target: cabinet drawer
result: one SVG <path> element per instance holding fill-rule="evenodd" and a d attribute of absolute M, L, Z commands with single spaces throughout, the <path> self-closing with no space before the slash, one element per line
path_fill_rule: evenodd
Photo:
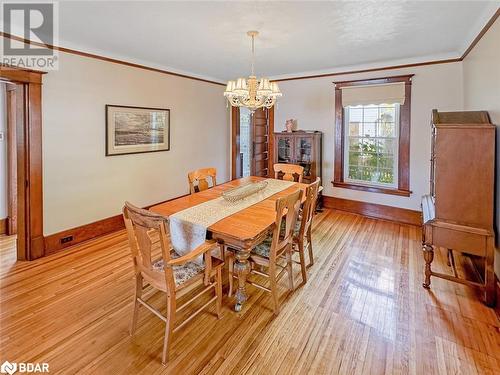
<path fill-rule="evenodd" d="M 463 252 L 470 254 L 484 257 L 486 254 L 486 236 L 477 234 L 458 231 L 444 228 L 434 227 L 433 230 L 433 245 L 443 247 Z"/>

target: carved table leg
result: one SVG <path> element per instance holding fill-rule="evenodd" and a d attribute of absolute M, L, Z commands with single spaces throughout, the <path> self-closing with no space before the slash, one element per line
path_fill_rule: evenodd
<path fill-rule="evenodd" d="M 430 278 L 432 273 L 431 268 L 431 264 L 433 260 L 434 256 L 434 251 L 432 246 L 423 244 L 423 253 L 425 261 L 425 280 L 423 284 L 423 288 L 430 289 Z"/>
<path fill-rule="evenodd" d="M 238 287 L 235 296 L 236 301 L 235 306 L 235 311 L 241 311 L 244 303 L 247 299 L 246 286 L 246 278 L 250 271 L 250 264 L 248 260 L 250 255 L 250 251 L 240 250 L 236 250 L 235 253 L 234 273 L 236 273 L 238 280 Z"/>

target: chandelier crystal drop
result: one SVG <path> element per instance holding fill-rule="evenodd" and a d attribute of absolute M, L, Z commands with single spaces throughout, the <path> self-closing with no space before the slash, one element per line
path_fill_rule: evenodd
<path fill-rule="evenodd" d="M 247 107 L 252 113 L 259 108 L 271 108 L 275 103 L 277 98 L 282 96 L 277 83 L 275 82 L 271 82 L 266 78 L 257 79 L 254 72 L 255 58 L 254 38 L 258 35 L 258 31 L 248 31 L 247 35 L 251 37 L 252 41 L 252 50 L 251 75 L 247 78 L 239 78 L 235 81 L 228 81 L 224 94 L 231 106 L 238 107 Z"/>

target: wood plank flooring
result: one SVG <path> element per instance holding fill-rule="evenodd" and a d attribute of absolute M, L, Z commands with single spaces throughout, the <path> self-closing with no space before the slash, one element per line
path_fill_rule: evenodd
<path fill-rule="evenodd" d="M 0 236 L 0 362 L 49 362 L 51 373 L 74 374 L 408 374 L 500 374 L 500 324 L 493 310 L 483 305 L 474 289 L 433 278 L 430 292 L 422 288 L 423 262 L 420 246 L 420 228 L 378 220 L 327 209 L 315 218 L 313 233 L 315 264 L 309 271 L 308 283 L 301 286 L 298 265 L 296 269 L 296 291 L 286 294 L 286 278 L 282 279 L 282 309 L 279 316 L 273 317 L 269 295 L 248 285 L 250 298 L 242 313 L 232 312 L 232 299 L 224 297 L 224 317 L 217 321 L 213 309 L 203 313 L 175 334 L 168 368 L 161 365 L 163 323 L 145 309 L 141 309 L 137 333 L 133 338 L 127 334 L 132 311 L 133 274 L 125 232 L 120 231 L 74 247 L 64 252 L 32 262 L 15 262 L 15 238 Z M 449 273 L 444 252 L 436 254 L 435 269 Z M 165 300 L 158 292 L 150 298 L 160 307 Z M 465 272 L 468 266 L 467 260 L 459 258 L 459 270 Z"/>

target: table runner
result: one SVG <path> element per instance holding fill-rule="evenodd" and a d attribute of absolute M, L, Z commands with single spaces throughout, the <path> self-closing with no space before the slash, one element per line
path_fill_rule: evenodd
<path fill-rule="evenodd" d="M 251 206 L 269 197 L 294 185 L 294 182 L 272 179 L 266 179 L 267 185 L 264 189 L 237 202 L 233 203 L 227 201 L 222 197 L 217 198 L 197 205 L 178 212 L 169 217 L 169 221 L 172 245 L 175 251 L 180 255 L 185 255 L 200 245 L 205 241 L 208 227 L 217 222 L 235 213 Z M 199 264 L 203 264 L 203 256 L 201 256 L 194 261 Z"/>

